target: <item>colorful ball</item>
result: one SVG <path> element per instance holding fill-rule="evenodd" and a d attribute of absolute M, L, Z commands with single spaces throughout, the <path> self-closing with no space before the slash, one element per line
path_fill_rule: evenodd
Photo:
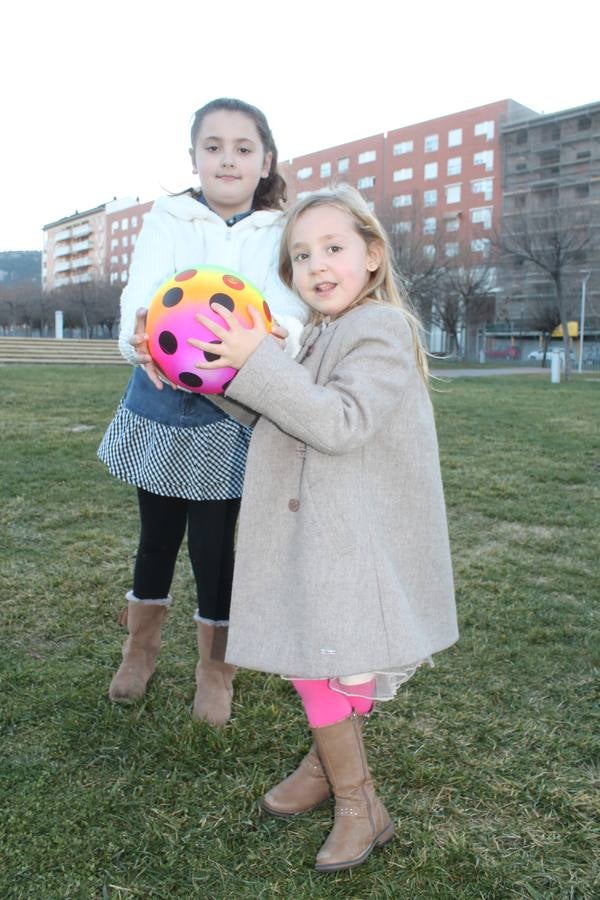
<path fill-rule="evenodd" d="M 272 317 L 268 306 L 258 289 L 240 275 L 226 269 L 204 266 L 179 272 L 161 286 L 152 299 L 148 308 L 146 327 L 150 354 L 154 362 L 171 383 L 195 392 L 205 394 L 222 394 L 236 373 L 234 368 L 201 369 L 196 367 L 197 362 L 212 361 L 219 358 L 189 344 L 187 339 L 191 337 L 207 342 L 219 344 L 217 337 L 195 318 L 198 312 L 220 325 L 226 325 L 219 313 L 219 306 L 228 309 L 244 327 L 249 328 L 253 325 L 247 308 L 252 305 L 261 315 L 268 331 L 272 329 Z"/>

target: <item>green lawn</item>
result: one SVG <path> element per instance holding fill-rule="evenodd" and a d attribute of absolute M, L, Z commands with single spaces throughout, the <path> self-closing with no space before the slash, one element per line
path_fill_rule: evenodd
<path fill-rule="evenodd" d="M 238 676 L 233 722 L 221 732 L 190 720 L 195 656 L 193 585 L 187 558 L 182 555 L 173 589 L 176 603 L 167 626 L 158 670 L 145 701 L 130 709 L 109 704 L 105 695 L 124 637 L 114 621 L 129 583 L 137 535 L 135 490 L 109 477 L 94 453 L 129 373 L 122 367 L 2 367 L 2 453 L 0 559 L 2 733 L 0 739 L 0 898 L 354 898 L 441 898 L 598 898 L 600 894 L 598 628 L 599 567 L 600 379 L 584 378 L 552 387 L 545 377 L 460 379 L 436 386 L 436 406 L 456 574 L 462 640 L 429 670 L 419 672 L 394 702 L 383 704 L 367 725 L 366 740 L 381 793 L 397 824 L 397 839 L 354 872 L 317 876 L 311 865 L 330 824 L 329 807 L 287 823 L 260 814 L 260 794 L 292 769 L 307 746 L 307 731 L 291 687 L 277 678 L 246 672 Z"/>

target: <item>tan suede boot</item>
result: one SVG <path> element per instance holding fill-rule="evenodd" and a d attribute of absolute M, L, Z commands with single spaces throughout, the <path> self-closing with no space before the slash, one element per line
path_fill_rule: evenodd
<path fill-rule="evenodd" d="M 147 684 L 155 669 L 155 664 L 160 645 L 161 628 L 167 613 L 168 605 L 152 604 L 129 600 L 127 613 L 121 615 L 120 622 L 128 626 L 129 636 L 124 643 L 122 650 L 123 661 L 113 678 L 109 690 L 110 701 L 121 703 L 130 703 L 144 696 Z"/>
<path fill-rule="evenodd" d="M 262 808 L 271 815 L 281 817 L 287 817 L 311 811 L 324 803 L 331 795 L 330 786 L 322 766 L 314 742 L 309 751 L 303 759 L 297 769 L 285 779 L 265 794 L 261 801 Z"/>
<path fill-rule="evenodd" d="M 230 720 L 233 691 L 233 681 L 236 669 L 231 665 L 224 662 L 229 627 L 209 625 L 203 622 L 197 622 L 197 639 L 199 658 L 196 670 L 196 690 L 192 713 L 194 718 L 206 721 L 215 726 L 225 725 Z"/>
<path fill-rule="evenodd" d="M 334 828 L 317 855 L 316 870 L 324 872 L 351 868 L 364 862 L 375 847 L 383 845 L 393 838 L 394 826 L 385 808 L 376 795 L 365 755 L 361 728 L 357 716 L 353 716 L 333 725 L 313 729 L 314 739 L 320 759 L 336 799 Z"/>

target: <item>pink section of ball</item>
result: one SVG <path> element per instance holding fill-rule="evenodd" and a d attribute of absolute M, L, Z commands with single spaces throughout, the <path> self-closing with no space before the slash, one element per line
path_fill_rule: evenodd
<path fill-rule="evenodd" d="M 217 340 L 214 334 L 194 318 L 197 312 L 223 326 L 224 320 L 206 304 L 197 305 L 183 305 L 170 308 L 163 307 L 157 315 L 154 329 L 149 339 L 149 347 L 151 355 L 168 379 L 172 382 L 189 390 L 206 394 L 223 393 L 224 385 L 235 376 L 237 370 L 229 366 L 216 369 L 198 369 L 196 363 L 206 361 L 203 351 L 189 344 L 186 339 L 191 337 L 210 342 Z M 172 334 L 177 342 L 177 353 L 171 354 L 164 351 L 161 346 L 161 335 Z M 195 387 L 181 379 L 182 373 L 188 373 L 202 379 L 202 385 Z M 243 324 L 247 325 L 240 316 L 236 316 Z"/>

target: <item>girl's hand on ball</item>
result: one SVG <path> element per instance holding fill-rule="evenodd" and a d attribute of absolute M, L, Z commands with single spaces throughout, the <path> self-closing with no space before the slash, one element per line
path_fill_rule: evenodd
<path fill-rule="evenodd" d="M 219 306 L 218 310 L 214 308 L 225 322 L 227 327 L 220 325 L 201 314 L 197 314 L 195 318 L 218 338 L 219 344 L 188 338 L 188 342 L 193 346 L 218 356 L 217 360 L 210 362 L 197 362 L 196 367 L 202 369 L 210 369 L 228 366 L 239 370 L 262 341 L 269 334 L 259 313 L 253 306 L 248 305 L 248 313 L 253 323 L 251 328 L 244 327 L 231 312 L 223 306 Z"/>
<path fill-rule="evenodd" d="M 146 332 L 146 324 L 147 310 L 144 308 L 139 308 L 136 312 L 135 332 L 129 340 L 129 342 L 135 349 L 135 358 L 157 389 L 162 390 L 164 385 L 158 374 L 158 370 L 149 353 L 148 348 L 148 336 Z"/>

